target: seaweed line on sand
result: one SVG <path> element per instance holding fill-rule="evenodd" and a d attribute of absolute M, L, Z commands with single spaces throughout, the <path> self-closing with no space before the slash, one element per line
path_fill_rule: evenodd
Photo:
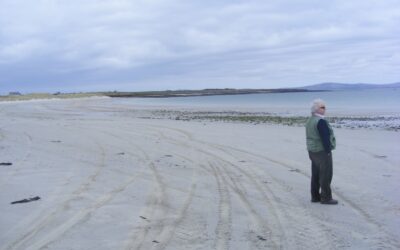
<path fill-rule="evenodd" d="M 308 118 L 307 116 L 283 115 L 279 114 L 262 112 L 254 112 L 220 111 L 216 112 L 212 111 L 187 111 L 165 110 L 152 111 L 152 118 L 159 119 L 169 119 L 187 121 L 197 120 L 198 121 L 213 121 L 234 122 L 258 124 L 275 124 L 291 126 L 303 126 Z M 400 116 L 337 116 L 333 117 L 326 117 L 333 127 L 339 128 L 362 129 L 376 129 L 394 131 L 400 131 Z"/>

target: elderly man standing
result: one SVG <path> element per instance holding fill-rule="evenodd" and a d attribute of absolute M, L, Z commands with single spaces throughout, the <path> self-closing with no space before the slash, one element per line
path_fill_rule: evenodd
<path fill-rule="evenodd" d="M 322 204 L 328 204 L 333 205 L 338 204 L 338 200 L 332 199 L 331 184 L 333 174 L 332 151 L 336 145 L 335 137 L 332 128 L 327 120 L 324 118 L 326 106 L 323 100 L 319 99 L 315 99 L 312 104 L 311 111 L 312 115 L 308 119 L 306 123 L 306 134 L 307 148 L 312 165 L 311 190 L 311 202 L 319 202 Z"/>

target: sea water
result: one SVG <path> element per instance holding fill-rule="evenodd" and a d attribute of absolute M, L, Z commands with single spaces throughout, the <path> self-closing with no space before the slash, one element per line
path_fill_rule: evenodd
<path fill-rule="evenodd" d="M 186 109 L 188 108 L 213 111 L 214 110 L 246 111 L 247 112 L 268 112 L 284 114 L 302 115 L 306 115 L 310 113 L 311 104 L 314 99 L 321 98 L 326 102 L 327 110 L 327 114 L 336 115 L 360 115 L 383 116 L 387 115 L 400 116 L 400 88 L 384 88 L 380 89 L 354 90 L 314 92 L 271 93 L 259 94 L 226 95 L 206 96 L 179 97 L 159 98 L 122 98 L 115 101 L 135 106 L 146 107 Z"/>

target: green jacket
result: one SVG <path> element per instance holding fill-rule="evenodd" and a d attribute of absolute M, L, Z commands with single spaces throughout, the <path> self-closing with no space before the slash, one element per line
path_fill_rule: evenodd
<path fill-rule="evenodd" d="M 306 128 L 306 134 L 307 150 L 312 152 L 316 152 L 325 151 L 324 146 L 317 127 L 318 123 L 322 118 L 318 116 L 314 116 L 309 117 L 307 121 L 305 126 Z M 336 141 L 334 133 L 332 128 L 328 121 L 325 120 L 328 126 L 329 130 L 330 138 L 331 150 L 335 149 L 336 145 Z"/>

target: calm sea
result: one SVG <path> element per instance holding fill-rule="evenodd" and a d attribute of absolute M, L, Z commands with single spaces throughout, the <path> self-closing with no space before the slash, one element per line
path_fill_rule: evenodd
<path fill-rule="evenodd" d="M 308 115 L 310 111 L 310 105 L 312 101 L 317 98 L 321 98 L 326 102 L 328 115 L 393 115 L 397 116 L 400 115 L 400 87 L 393 89 L 384 89 L 362 90 L 318 92 L 282 93 L 260 94 L 234 95 L 207 96 L 187 97 L 159 98 L 126 98 L 115 100 L 116 102 L 135 106 L 153 108 L 159 108 L 213 110 L 247 111 L 252 112 L 270 112 L 283 114 Z"/>

